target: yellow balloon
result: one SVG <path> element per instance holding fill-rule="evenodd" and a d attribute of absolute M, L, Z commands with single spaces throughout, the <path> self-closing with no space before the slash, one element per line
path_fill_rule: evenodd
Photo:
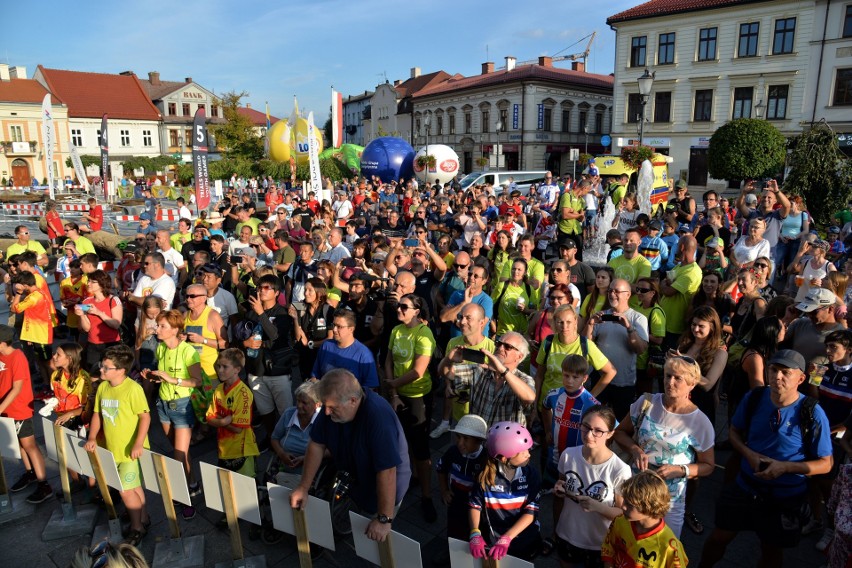
<path fill-rule="evenodd" d="M 298 118 L 295 128 L 289 130 L 289 140 L 284 140 L 287 130 L 285 119 L 278 121 L 268 131 L 270 159 L 277 162 L 288 162 L 293 155 L 297 163 L 308 163 L 308 124 L 306 119 Z M 318 146 L 318 154 L 323 151 L 323 141 L 320 129 L 315 126 L 314 131 Z"/>

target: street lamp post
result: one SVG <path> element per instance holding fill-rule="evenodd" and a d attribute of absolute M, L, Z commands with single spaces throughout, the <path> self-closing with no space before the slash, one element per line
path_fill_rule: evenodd
<path fill-rule="evenodd" d="M 182 162 L 183 161 L 184 145 L 184 140 L 183 136 L 178 136 L 178 143 L 180 147 L 181 161 Z"/>
<path fill-rule="evenodd" d="M 497 141 L 496 146 L 495 155 L 496 153 L 497 167 L 497 171 L 500 171 L 500 167 L 499 163 L 500 159 L 500 155 L 502 152 L 500 145 L 500 133 L 504 125 L 503 124 L 502 120 L 498 120 L 496 126 Z"/>
<path fill-rule="evenodd" d="M 641 96 L 641 105 L 642 109 L 639 136 L 639 145 L 641 146 L 643 142 L 644 127 L 646 106 L 649 99 L 655 75 L 655 73 L 650 73 L 648 69 L 646 68 L 644 73 L 638 80 L 640 96 Z"/>
<path fill-rule="evenodd" d="M 584 153 L 588 155 L 588 126 L 584 124 L 583 128 L 584 136 L 585 140 Z M 640 144 L 641 142 L 641 136 L 640 138 Z"/>

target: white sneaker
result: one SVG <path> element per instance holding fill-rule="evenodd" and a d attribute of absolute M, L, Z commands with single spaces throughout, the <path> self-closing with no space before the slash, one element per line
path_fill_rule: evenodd
<path fill-rule="evenodd" d="M 821 531 L 824 529 L 823 523 L 821 521 L 812 518 L 802 529 L 802 535 L 807 535 Z"/>
<path fill-rule="evenodd" d="M 430 438 L 435 439 L 439 438 L 449 431 L 450 427 L 448 422 L 441 422 L 436 428 L 432 430 L 430 434 Z"/>
<path fill-rule="evenodd" d="M 818 551 L 824 552 L 828 547 L 834 537 L 834 530 L 826 528 L 823 533 L 822 536 L 815 546 Z"/>

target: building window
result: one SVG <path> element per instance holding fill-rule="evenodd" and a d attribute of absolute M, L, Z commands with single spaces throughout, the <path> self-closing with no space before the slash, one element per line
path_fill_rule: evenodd
<path fill-rule="evenodd" d="M 176 103 L 172 102 L 168 103 L 168 113 L 166 113 L 170 116 L 175 116 L 176 114 Z"/>
<path fill-rule="evenodd" d="M 778 120 L 786 118 L 786 110 L 788 99 L 789 85 L 777 85 L 775 86 L 770 86 L 768 90 L 768 96 L 766 116 L 768 120 L 774 119 Z"/>
<path fill-rule="evenodd" d="M 838 69 L 836 74 L 835 87 L 832 105 L 839 106 L 852 105 L 852 68 L 848 69 Z"/>
<path fill-rule="evenodd" d="M 183 103 L 182 106 L 182 115 L 185 116 L 190 116 L 191 114 L 190 104 L 188 103 Z"/>
<path fill-rule="evenodd" d="M 571 110 L 562 110 L 562 118 L 561 131 L 566 133 L 571 132 L 570 124 L 571 116 Z"/>
<path fill-rule="evenodd" d="M 489 132 L 490 111 L 484 110 L 481 113 L 481 132 L 485 133 Z"/>
<path fill-rule="evenodd" d="M 177 130 L 169 130 L 169 143 L 170 147 L 177 147 L 179 146 L 179 142 L 178 138 L 179 134 Z"/>
<path fill-rule="evenodd" d="M 843 37 L 852 37 L 852 4 L 846 7 L 844 23 L 843 30 Z"/>
<path fill-rule="evenodd" d="M 499 114 L 502 125 L 502 130 L 506 132 L 509 128 L 508 119 L 508 109 L 504 108 L 499 110 Z M 547 115 L 548 109 L 545 109 L 545 123 L 547 123 Z M 549 130 L 546 127 L 545 130 Z"/>
<path fill-rule="evenodd" d="M 675 48 L 675 33 L 672 33 L 659 34 L 658 59 L 658 65 L 669 64 L 674 64 Z"/>
<path fill-rule="evenodd" d="M 580 131 L 584 133 L 587 126 L 587 111 L 580 111 L 579 114 L 579 123 Z"/>
<path fill-rule="evenodd" d="M 126 147 L 130 146 L 130 131 L 128 130 L 120 130 L 120 142 L 122 147 Z"/>
<path fill-rule="evenodd" d="M 716 59 L 717 35 L 718 28 L 715 27 L 711 28 L 704 28 L 699 31 L 699 44 L 697 57 L 698 61 L 710 61 Z"/>
<path fill-rule="evenodd" d="M 642 96 L 638 93 L 632 93 L 628 95 L 627 116 L 627 123 L 638 123 L 640 119 L 642 111 Z"/>
<path fill-rule="evenodd" d="M 443 127 L 443 117 L 438 115 L 437 120 L 437 130 L 436 135 L 440 135 L 444 134 Z"/>
<path fill-rule="evenodd" d="M 738 52 L 738 57 L 754 57 L 758 55 L 759 27 L 759 22 L 752 22 L 740 24 Z"/>
<path fill-rule="evenodd" d="M 465 133 L 471 133 L 472 129 L 472 117 L 471 113 L 467 112 L 464 115 L 464 128 Z"/>
<path fill-rule="evenodd" d="M 793 52 L 795 33 L 796 18 L 776 19 L 775 26 L 775 31 L 773 43 L 773 54 L 788 54 Z"/>
<path fill-rule="evenodd" d="M 23 142 L 23 130 L 21 126 L 10 126 L 10 142 Z"/>
<path fill-rule="evenodd" d="M 630 65 L 632 67 L 640 67 L 646 65 L 646 58 L 647 36 L 641 36 L 632 38 L 631 46 Z"/>
<path fill-rule="evenodd" d="M 147 147 L 151 147 L 153 145 L 152 140 L 152 135 L 150 130 L 143 130 L 142 135 L 143 133 L 143 146 Z"/>
<path fill-rule="evenodd" d="M 695 95 L 694 113 L 693 120 L 696 122 L 704 122 L 711 121 L 712 117 L 713 91 L 711 88 L 706 90 L 696 90 Z"/>
<path fill-rule="evenodd" d="M 732 119 L 751 118 L 753 99 L 753 87 L 740 87 L 734 89 Z"/>
<path fill-rule="evenodd" d="M 192 129 L 190 128 L 185 130 L 183 139 L 184 141 L 184 145 L 191 147 L 192 143 L 193 137 Z"/>
<path fill-rule="evenodd" d="M 654 122 L 664 123 L 671 122 L 671 112 L 672 92 L 655 92 L 654 111 Z"/>
<path fill-rule="evenodd" d="M 543 110 L 543 131 L 552 131 L 552 108 L 545 107 Z"/>
<path fill-rule="evenodd" d="M 451 135 L 456 133 L 455 115 L 454 114 L 450 114 L 448 118 L 449 126 L 449 134 L 452 134 Z"/>
<path fill-rule="evenodd" d="M 604 114 L 601 112 L 596 112 L 595 116 L 594 129 L 594 134 L 603 134 L 603 124 Z"/>
<path fill-rule="evenodd" d="M 214 105 L 211 105 L 211 117 L 218 117 L 219 115 L 219 111 L 218 106 Z"/>
<path fill-rule="evenodd" d="M 71 141 L 73 145 L 79 148 L 83 146 L 83 142 L 82 131 L 81 129 L 71 129 Z"/>

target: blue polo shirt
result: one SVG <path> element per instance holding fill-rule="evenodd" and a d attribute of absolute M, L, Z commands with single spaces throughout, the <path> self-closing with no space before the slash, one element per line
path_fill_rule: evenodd
<path fill-rule="evenodd" d="M 315 361 L 312 372 L 313 377 L 320 379 L 331 369 L 343 368 L 352 372 L 364 388 L 375 388 L 379 386 L 376 361 L 371 351 L 362 343 L 356 340 L 348 348 L 341 348 L 336 340 L 328 340 L 322 344 Z"/>
<path fill-rule="evenodd" d="M 490 326 L 488 325 L 493 317 L 493 299 L 483 291 L 472 299 L 472 303 L 482 306 L 485 312 L 486 324 L 483 334 L 485 337 L 489 337 L 490 331 Z M 453 292 L 446 304 L 451 307 L 461 304 L 464 300 L 465 289 Z M 461 331 L 453 321 L 451 328 L 451 338 L 461 336 Z"/>

